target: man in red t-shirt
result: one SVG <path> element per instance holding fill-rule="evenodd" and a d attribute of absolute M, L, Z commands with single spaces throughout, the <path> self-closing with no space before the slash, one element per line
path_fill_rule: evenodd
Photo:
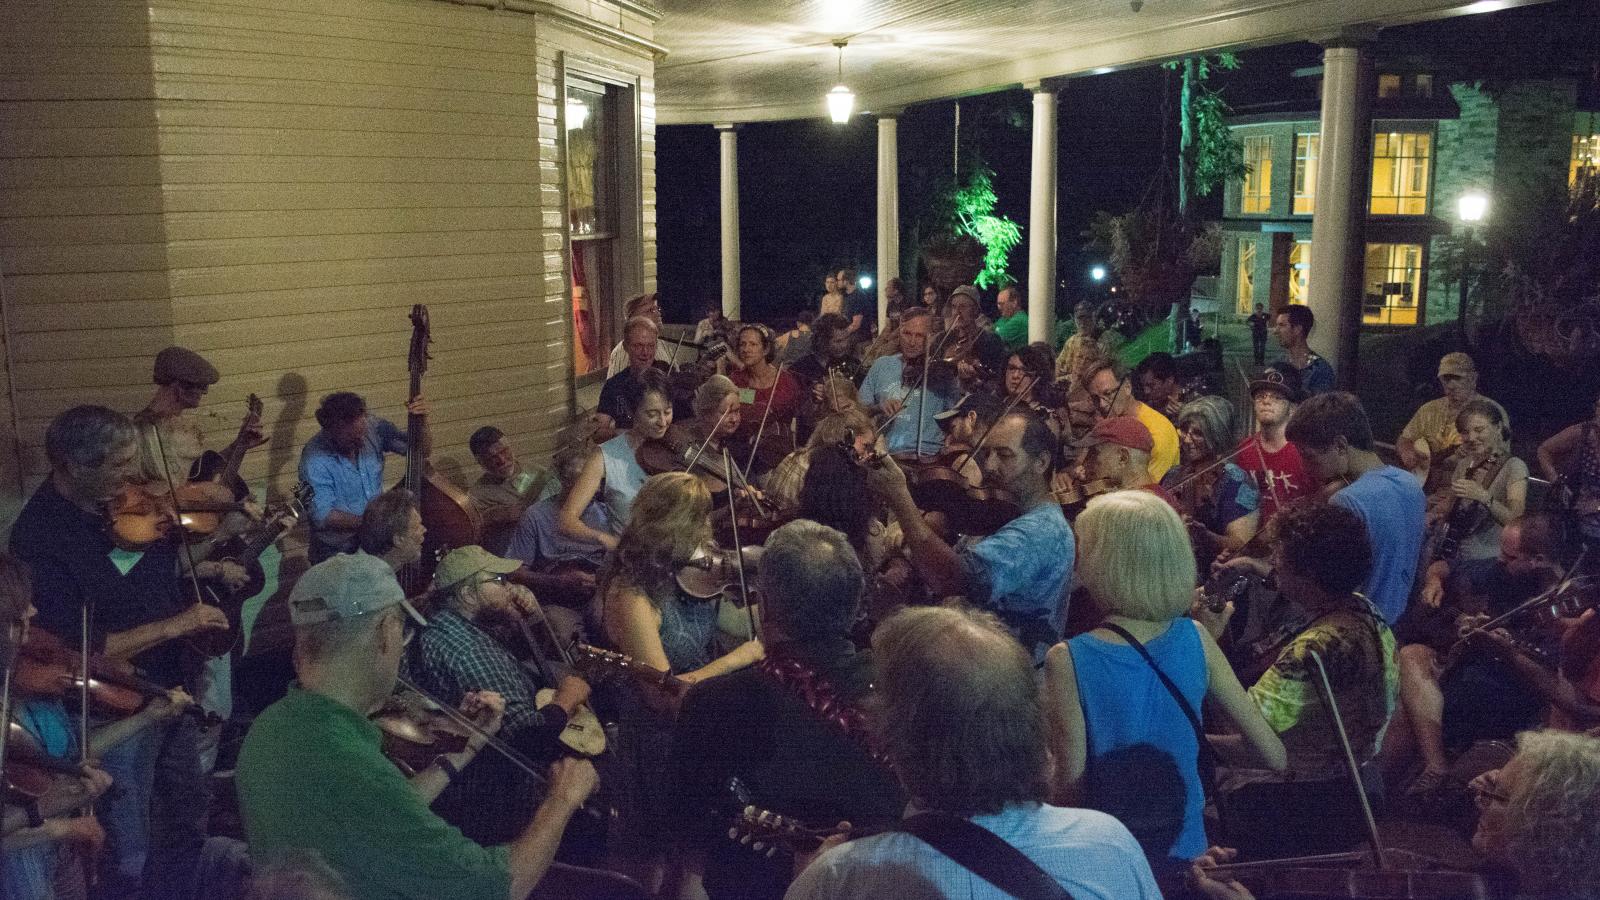
<path fill-rule="evenodd" d="M 1286 425 L 1302 395 L 1300 373 L 1287 363 L 1275 362 L 1250 380 L 1249 386 L 1258 430 L 1242 442 L 1234 460 L 1255 482 L 1261 498 L 1254 530 L 1266 524 L 1284 506 L 1300 498 L 1316 493 L 1317 487 L 1305 468 L 1298 449 L 1285 436 Z"/>

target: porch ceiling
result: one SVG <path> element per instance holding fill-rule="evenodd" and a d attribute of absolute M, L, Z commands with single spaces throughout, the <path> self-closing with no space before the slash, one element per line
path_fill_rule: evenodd
<path fill-rule="evenodd" d="M 662 13 L 654 38 L 671 51 L 656 67 L 658 121 L 664 125 L 806 118 L 823 115 L 822 95 L 836 82 L 835 38 L 848 38 L 843 79 L 857 93 L 857 111 L 876 111 L 952 96 L 985 92 L 1054 77 L 1101 72 L 1215 49 L 1259 46 L 1330 37 L 1343 28 L 1365 24 L 1390 25 L 1458 14 L 1488 12 L 1543 0 L 1144 0 L 1137 13 L 1121 0 L 657 0 Z"/>

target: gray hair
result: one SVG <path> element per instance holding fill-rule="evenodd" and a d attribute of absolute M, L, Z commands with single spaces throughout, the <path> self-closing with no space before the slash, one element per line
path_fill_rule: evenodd
<path fill-rule="evenodd" d="M 1600 868 L 1595 862 L 1600 856 L 1600 740 L 1587 736 L 1551 730 L 1524 732 L 1518 738 L 1522 777 L 1510 786 L 1506 821 L 1507 855 L 1518 870 L 1521 889 L 1529 896 L 1600 897 Z"/>
<path fill-rule="evenodd" d="M 692 410 L 695 416 L 704 416 L 716 410 L 724 401 L 726 397 L 738 392 L 737 386 L 726 376 L 718 374 L 710 377 L 696 390 L 692 402 Z"/>
<path fill-rule="evenodd" d="M 791 640 L 845 635 L 855 619 L 864 585 L 863 566 L 843 532 L 803 518 L 776 529 L 766 540 L 758 574 L 766 617 Z"/>
<path fill-rule="evenodd" d="M 1093 498 L 1076 522 L 1078 578 L 1103 612 L 1153 622 L 1164 622 L 1182 615 L 1190 606 L 1196 578 L 1196 564 L 1186 528 L 1175 510 L 1155 494 L 1141 490 L 1123 490 Z"/>
<path fill-rule="evenodd" d="M 626 321 L 623 331 L 624 339 L 639 331 L 649 331 L 653 337 L 659 335 L 660 329 L 654 320 L 645 316 L 634 316 Z"/>
<path fill-rule="evenodd" d="M 97 468 L 103 465 L 114 449 L 135 443 L 138 438 L 137 428 L 128 416 L 105 407 L 96 405 L 81 405 L 62 412 L 51 421 L 45 436 L 45 450 L 52 467 L 63 468 L 70 463 L 85 468 Z"/>
<path fill-rule="evenodd" d="M 394 547 L 395 539 L 406 532 L 410 524 L 410 512 L 417 508 L 417 499 L 409 489 L 397 488 L 382 494 L 370 501 L 362 516 L 362 521 L 356 533 L 357 544 L 362 551 L 378 557 Z"/>
<path fill-rule="evenodd" d="M 1181 428 L 1187 423 L 1192 422 L 1198 426 L 1212 453 L 1218 456 L 1226 454 L 1236 443 L 1234 431 L 1235 414 L 1233 405 L 1221 396 L 1209 395 L 1198 398 L 1183 405 L 1178 412 L 1176 424 Z"/>

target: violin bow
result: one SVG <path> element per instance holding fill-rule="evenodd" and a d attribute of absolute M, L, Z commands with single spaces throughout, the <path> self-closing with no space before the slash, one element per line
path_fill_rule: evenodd
<path fill-rule="evenodd" d="M 1359 766 L 1355 758 L 1322 657 L 1316 650 L 1310 650 L 1309 654 L 1315 665 L 1319 676 L 1317 685 L 1330 715 L 1337 734 L 1353 789 L 1357 796 L 1370 842 L 1373 856 L 1379 870 L 1389 870 L 1389 866 L 1373 814 L 1364 789 Z"/>
<path fill-rule="evenodd" d="M 1458 638 L 1458 642 L 1466 640 L 1476 634 L 1484 633 L 1498 626 L 1505 621 L 1523 612 L 1540 604 L 1562 592 L 1572 584 L 1579 568 L 1587 555 L 1589 548 L 1586 544 L 1580 551 L 1555 585 L 1508 611 L 1487 621 L 1463 634 Z"/>
<path fill-rule="evenodd" d="M 924 412 L 932 361 L 935 355 L 943 350 L 945 344 L 953 333 L 953 329 L 946 328 L 935 346 L 925 350 L 923 357 L 923 371 L 918 396 L 918 414 L 916 449 L 916 457 L 920 463 L 923 458 L 922 446 L 926 423 Z"/>
<path fill-rule="evenodd" d="M 740 474 L 741 480 L 747 480 L 749 471 L 753 468 L 753 464 L 761 441 L 775 395 L 784 370 L 785 364 L 781 361 L 777 367 L 777 373 L 767 399 L 757 431 L 753 440 L 749 457 L 746 465 Z M 756 390 L 752 386 L 752 392 Z"/>
<path fill-rule="evenodd" d="M 204 603 L 204 596 L 196 571 L 197 562 L 195 558 L 194 548 L 181 532 L 183 526 L 181 513 L 173 512 L 178 520 L 176 524 L 180 531 L 178 538 L 187 564 L 187 576 L 195 595 L 195 603 Z M 157 447 L 162 459 L 162 470 L 176 511 L 177 497 L 174 479 L 161 434 L 159 422 L 152 422 L 151 428 L 156 438 Z M 87 689 L 87 668 L 85 674 L 85 692 Z M 84 655 L 86 667 L 88 657 L 86 648 Z"/>
<path fill-rule="evenodd" d="M 724 412 L 719 417 L 717 421 L 709 431 L 706 437 L 699 445 L 686 463 L 685 470 L 692 473 L 704 454 L 726 416 L 728 412 Z M 725 476 L 730 490 L 734 487 L 734 475 L 738 478 L 739 486 L 748 487 L 748 483 L 743 474 L 737 468 L 729 467 L 727 463 L 727 454 L 724 453 Z M 752 496 L 752 500 L 761 516 L 766 514 L 759 501 Z"/>
<path fill-rule="evenodd" d="M 977 441 L 972 448 L 956 460 L 955 471 L 959 473 L 962 467 L 968 459 L 973 459 L 986 442 L 992 430 L 1005 416 L 1010 414 L 1019 402 L 1032 388 L 1037 381 L 1039 376 L 1035 375 L 1021 392 L 1012 397 L 998 415 L 987 425 Z"/>
<path fill-rule="evenodd" d="M 1175 493 L 1181 490 L 1194 480 L 1227 463 L 1242 454 L 1245 448 L 1241 446 L 1203 468 L 1178 481 L 1171 489 Z"/>
<path fill-rule="evenodd" d="M 751 639 L 759 638 L 755 616 L 750 600 L 746 578 L 742 547 L 739 534 L 737 512 L 733 507 L 733 499 L 730 495 L 730 518 L 739 582 L 741 597 L 748 616 L 751 630 Z M 728 450 L 723 448 L 725 469 L 731 467 Z"/>
<path fill-rule="evenodd" d="M 402 675 L 396 675 L 397 683 L 420 698 L 434 710 L 469 732 L 485 741 L 485 746 L 493 747 L 514 765 L 534 780 L 537 786 L 545 788 L 549 782 L 529 758 L 503 740 L 487 732 L 469 717 L 457 710 L 449 707 L 421 689 Z"/>

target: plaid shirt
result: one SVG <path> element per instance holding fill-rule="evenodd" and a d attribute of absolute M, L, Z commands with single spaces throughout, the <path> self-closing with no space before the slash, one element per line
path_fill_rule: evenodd
<path fill-rule="evenodd" d="M 540 686 L 533 675 L 490 635 L 451 608 L 437 611 L 408 647 L 401 666 L 407 679 L 442 703 L 456 707 L 469 691 L 495 691 L 505 699 L 505 714 L 497 736 L 539 763 L 555 756 L 555 738 L 566 725 L 566 714 L 554 704 L 537 710 L 534 697 Z M 515 838 L 534 810 L 532 781 L 495 751 L 486 748 L 439 797 L 434 807 L 439 814 L 479 842 L 498 843 Z"/>

